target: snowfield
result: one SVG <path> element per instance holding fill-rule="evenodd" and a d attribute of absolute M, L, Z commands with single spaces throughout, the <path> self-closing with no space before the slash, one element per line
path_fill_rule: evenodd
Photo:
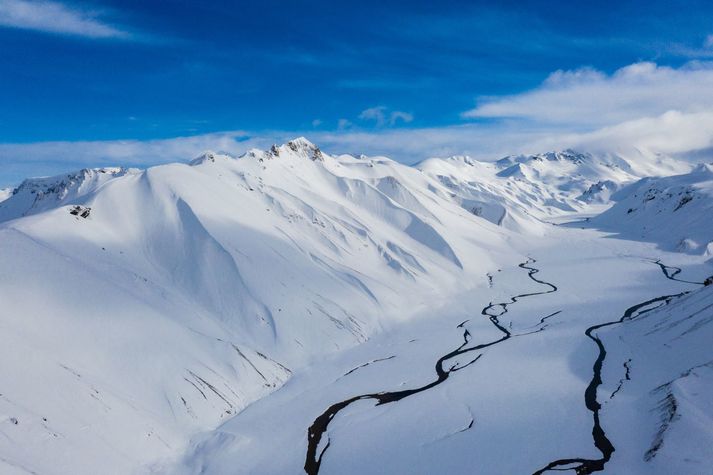
<path fill-rule="evenodd" d="M 713 273 L 710 252 L 711 165 L 696 167 L 667 158 L 603 156 L 568 151 L 482 162 L 466 157 L 427 160 L 412 167 L 381 157 L 331 156 L 301 137 L 266 151 L 253 150 L 238 158 L 210 151 L 190 162 L 141 169 L 99 168 L 24 182 L 0 203 L 0 358 L 0 473 L 20 474 L 429 473 L 534 473 L 544 469 L 615 473 L 711 473 L 713 362 L 713 288 L 702 284 Z M 587 222 L 577 220 L 605 211 Z"/>
<path fill-rule="evenodd" d="M 625 188 L 614 195 L 616 205 L 592 221 L 599 227 L 612 230 L 627 238 L 638 239 L 658 243 L 662 248 L 713 257 L 713 177 L 713 164 L 701 164 L 689 173 L 661 178 L 645 178 Z"/>

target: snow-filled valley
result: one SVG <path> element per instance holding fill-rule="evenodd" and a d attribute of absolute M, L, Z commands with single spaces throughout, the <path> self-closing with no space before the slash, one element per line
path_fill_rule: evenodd
<path fill-rule="evenodd" d="M 713 474 L 713 284 L 713 247 L 711 166 L 654 155 L 618 156 L 565 151 L 482 162 L 467 157 L 433 158 L 409 167 L 384 157 L 331 156 L 301 137 L 266 151 L 253 150 L 238 158 L 210 151 L 193 160 L 145 169 L 102 168 L 25 181 L 0 200 L 0 382 L 0 473 L 75 474 L 327 474 L 542 473 Z"/>

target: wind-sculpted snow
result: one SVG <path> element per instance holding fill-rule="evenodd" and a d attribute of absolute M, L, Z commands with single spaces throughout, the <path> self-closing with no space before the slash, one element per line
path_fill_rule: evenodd
<path fill-rule="evenodd" d="M 664 249 L 705 255 L 713 258 L 713 222 L 710 218 L 713 214 L 713 165 L 702 164 L 688 174 L 659 178 L 645 178 L 613 195 L 617 203 L 609 210 L 592 220 L 592 224 L 603 229 L 615 232 L 622 237 L 656 243 Z"/>
<path fill-rule="evenodd" d="M 528 276 L 535 282 L 549 288 L 544 291 L 521 294 L 511 297 L 508 302 L 494 303 L 489 304 L 481 310 L 481 315 L 486 316 L 502 336 L 485 343 L 474 345 L 470 345 L 472 336 L 466 327 L 463 331 L 463 342 L 460 346 L 440 357 L 435 364 L 436 379 L 430 382 L 415 388 L 358 395 L 332 405 L 316 418 L 308 430 L 308 444 L 304 470 L 309 475 L 317 475 L 320 470 L 322 459 L 330 444 L 329 438 L 322 442 L 330 423 L 338 413 L 357 401 L 374 400 L 377 406 L 397 402 L 403 399 L 431 389 L 443 383 L 453 374 L 477 362 L 482 353 L 474 357 L 467 363 L 460 365 L 457 361 L 453 363 L 447 363 L 461 355 L 486 349 L 508 340 L 515 335 L 505 328 L 499 319 L 508 312 L 508 306 L 516 303 L 522 298 L 548 294 L 557 291 L 557 286 L 534 277 L 540 270 L 532 266 L 536 261 L 529 258 L 526 262 L 519 264 L 520 268 L 528 270 Z M 546 319 L 554 314 L 542 319 L 535 333 L 543 329 Z M 463 329 L 467 320 L 457 326 Z M 472 427 L 472 418 L 468 428 Z"/>
<path fill-rule="evenodd" d="M 131 172 L 119 169 L 88 170 L 52 178 L 25 181 L 0 207 L 5 223 L 0 226 L 0 295 L 3 329 L 0 411 L 18 422 L 0 443 L 0 461 L 39 473 L 126 473 L 181 451 L 190 434 L 211 428 L 285 382 L 293 370 L 320 356 L 359 344 L 380 330 L 453 293 L 485 283 L 485 274 L 506 251 L 504 236 L 496 226 L 427 191 L 426 184 L 441 186 L 416 170 L 386 159 L 373 160 L 328 156 L 302 138 L 264 152 L 253 151 L 238 159 L 209 151 L 190 164 L 172 164 Z M 41 454 L 31 440 L 48 439 Z M 21 354 L 33 354 L 30 360 L 19 360 Z"/>
<path fill-rule="evenodd" d="M 667 305 L 642 315 L 631 321 L 602 333 L 610 353 L 608 357 L 612 362 L 629 360 L 630 374 L 608 407 L 605 415 L 609 428 L 608 433 L 618 446 L 624 448 L 619 456 L 612 459 L 612 473 L 708 473 L 713 454 L 713 406 L 710 395 L 713 391 L 713 355 L 710 350 L 710 342 L 713 337 L 713 286 L 698 288 L 694 285 L 683 283 L 690 293 L 674 299 Z M 616 377 L 616 367 L 613 362 L 605 382 Z"/>
<path fill-rule="evenodd" d="M 665 172 L 673 167 L 663 159 L 645 166 L 620 157 L 561 152 L 483 163 L 467 157 L 429 160 L 411 168 L 383 157 L 331 156 L 302 137 L 268 150 L 251 150 L 240 158 L 209 151 L 189 163 L 176 163 L 139 170 L 97 169 L 26 181 L 0 204 L 0 429 L 0 472 L 53 474 L 195 473 L 296 473 L 304 466 L 309 427 L 329 405 L 363 394 L 332 421 L 328 410 L 321 444 L 310 447 L 313 465 L 332 440 L 321 471 L 365 472 L 413 473 L 412 458 L 427 472 L 471 473 L 474 456 L 484 473 L 528 473 L 563 455 L 560 446 L 585 459 L 592 452 L 591 411 L 580 402 L 595 356 L 583 331 L 597 323 L 612 321 L 644 296 L 680 293 L 711 274 L 701 255 L 670 255 L 633 261 L 631 255 L 652 255 L 652 245 L 606 238 L 595 230 L 546 224 L 544 219 L 606 207 L 611 190 L 640 177 L 643 169 Z M 708 309 L 695 303 L 690 319 L 671 314 L 657 327 L 621 337 L 636 347 L 665 334 L 652 345 L 679 347 L 679 339 L 698 348 L 660 373 L 647 366 L 652 375 L 639 387 L 646 358 L 613 343 L 602 326 L 595 336 L 608 343 L 595 402 L 601 405 L 602 426 L 617 448 L 606 467 L 621 467 L 619 447 L 635 446 L 645 463 L 680 468 L 669 456 L 682 418 L 697 411 L 710 414 L 704 398 L 681 397 L 682 388 L 697 388 L 708 370 L 703 336 L 708 335 Z M 643 433 L 632 442 L 610 418 L 635 393 L 650 413 L 636 416 Z M 685 313 L 684 302 L 707 302 L 707 289 L 669 304 Z M 694 197 L 670 213 L 708 211 Z M 662 313 L 652 311 L 616 327 L 623 331 Z M 539 427 L 561 441 L 529 436 L 525 427 Z M 538 255 L 537 270 L 527 262 L 516 268 L 529 254 Z M 506 460 L 496 458 L 499 448 L 513 444 Z M 687 451 L 687 461 L 706 450 L 699 447 Z M 365 398 L 382 403 L 362 412 Z M 411 425 L 403 424 L 402 414 L 415 415 Z M 536 279 L 540 267 L 548 280 Z"/>
<path fill-rule="evenodd" d="M 541 233 L 542 229 L 533 222 L 533 218 L 546 219 L 560 214 L 586 210 L 592 204 L 608 204 L 612 193 L 621 186 L 651 173 L 662 174 L 685 171 L 689 169 L 685 164 L 659 157 L 655 161 L 649 157 L 643 160 L 627 159 L 614 155 L 596 155 L 568 150 L 535 155 L 510 156 L 493 163 L 480 162 L 467 157 L 453 157 L 449 159 L 430 159 L 415 165 L 423 172 L 438 179 L 449 191 L 453 199 L 475 215 L 482 216 L 492 222 L 520 232 Z"/>

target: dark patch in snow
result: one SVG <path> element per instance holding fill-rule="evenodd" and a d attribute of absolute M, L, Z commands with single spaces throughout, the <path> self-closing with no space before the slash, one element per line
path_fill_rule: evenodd
<path fill-rule="evenodd" d="M 74 216 L 80 217 L 85 219 L 89 217 L 91 212 L 91 208 L 89 207 L 84 207 L 76 205 L 71 208 L 70 209 L 69 213 Z"/>

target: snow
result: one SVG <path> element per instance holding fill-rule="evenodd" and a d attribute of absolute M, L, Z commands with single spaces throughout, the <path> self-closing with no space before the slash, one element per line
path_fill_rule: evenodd
<path fill-rule="evenodd" d="M 630 378 L 616 395 L 616 404 L 612 404 L 613 419 L 619 422 L 614 428 L 613 435 L 629 448 L 613 465 L 611 469 L 636 473 L 707 473 L 710 469 L 710 461 L 713 457 L 713 405 L 710 396 L 713 385 L 713 356 L 709 348 L 713 337 L 713 287 L 709 286 L 676 299 L 671 305 L 654 311 L 611 332 L 607 338 L 616 343 L 613 350 L 618 361 L 629 361 Z M 609 379 L 612 381 L 621 375 L 611 374 Z M 621 368 L 612 367 L 612 373 Z"/>
<path fill-rule="evenodd" d="M 513 306 L 507 320 L 519 334 L 531 331 L 541 318 L 560 310 L 544 332 L 522 336 L 484 351 L 480 361 L 452 377 L 444 384 L 394 404 L 378 406 L 364 400 L 337 414 L 328 431 L 330 444 L 319 473 L 412 473 L 415 466 L 424 473 L 472 473 L 474 466 L 484 473 L 531 473 L 554 459 L 569 456 L 597 456 L 591 440 L 591 417 L 584 407 L 583 395 L 596 351 L 584 336 L 586 326 L 618 318 L 625 307 L 658 294 L 690 287 L 666 280 L 653 262 L 637 257 L 621 257 L 634 251 L 654 251 L 637 243 L 599 244 L 601 237 L 588 230 L 567 230 L 575 241 L 541 242 L 532 249 L 538 257 L 539 276 L 559 286 L 558 292 Z M 469 318 L 468 328 L 480 343 L 494 338 L 491 325 L 480 314 L 480 308 L 492 300 L 500 301 L 515 293 L 540 290 L 525 280 L 521 270 L 508 267 L 495 275 L 493 289 L 479 289 L 453 299 L 453 303 L 437 310 L 435 318 L 423 318 L 373 338 L 366 343 L 295 373 L 289 385 L 256 403 L 215 431 L 195 437 L 192 449 L 175 465 L 169 465 L 165 473 L 224 473 L 231 470 L 241 473 L 292 473 L 304 464 L 307 428 L 328 405 L 358 394 L 416 387 L 432 380 L 434 360 L 463 342 L 457 324 Z M 618 437 L 624 428 L 610 412 L 608 403 L 602 417 L 607 430 L 615 429 L 618 450 L 612 462 L 612 473 L 685 473 L 688 461 L 670 460 L 667 469 L 633 472 L 620 456 L 643 457 L 656 432 L 642 430 L 634 436 Z M 617 385 L 624 356 L 616 356 L 606 368 L 612 368 L 600 393 L 605 400 Z M 656 373 L 658 360 L 636 359 L 641 371 Z M 630 455 L 623 440 L 635 437 L 637 452 Z M 625 398 L 635 390 L 626 387 L 617 398 Z M 651 467 L 638 461 L 630 467 L 644 470 Z M 700 275 L 711 271 L 692 265 Z M 617 344 L 614 334 L 605 341 Z M 698 346 L 711 357 L 708 346 Z M 710 335 L 700 334 L 701 342 Z"/>
<path fill-rule="evenodd" d="M 4 201 L 10 197 L 11 195 L 12 197 L 13 188 L 3 188 L 5 189 L 0 189 L 0 202 Z"/>
<path fill-rule="evenodd" d="M 48 210 L 77 199 L 97 189 L 108 181 L 124 175 L 138 173 L 137 169 L 118 168 L 109 168 L 83 169 L 77 172 L 49 177 L 27 179 L 3 199 L 0 199 L 0 222 Z"/>
<path fill-rule="evenodd" d="M 535 257 L 536 277 L 559 287 L 556 292 L 525 296 L 508 305 L 500 323 L 515 335 L 509 340 L 448 361 L 461 368 L 443 383 L 393 403 L 374 406 L 374 400 L 356 401 L 334 417 L 319 448 L 326 451 L 320 473 L 434 473 L 530 473 L 561 457 L 598 457 L 592 438 L 591 414 L 582 401 L 597 349 L 583 333 L 590 325 L 618 319 L 627 307 L 658 295 L 695 291 L 637 319 L 600 331 L 610 353 L 603 369 L 602 401 L 619 386 L 623 362 L 631 360 L 631 377 L 602 409 L 602 422 L 618 449 L 610 461 L 612 473 L 685 473 L 696 460 L 709 461 L 711 404 L 701 395 L 711 391 L 708 351 L 711 288 L 666 279 L 655 259 L 681 267 L 687 280 L 699 282 L 713 273 L 706 255 L 657 246 L 653 239 L 585 226 L 551 224 L 585 217 L 611 205 L 610 194 L 620 201 L 593 222 L 602 227 L 643 183 L 709 192 L 709 166 L 685 175 L 640 181 L 643 172 L 666 176 L 691 168 L 660 157 L 653 161 L 564 151 L 484 163 L 465 157 L 430 159 L 410 168 L 384 157 L 331 156 L 303 137 L 265 151 L 253 150 L 238 158 L 210 150 L 188 163 L 175 163 L 142 170 L 90 169 L 55 177 L 25 180 L 0 206 L 0 357 L 6 363 L 0 367 L 0 472 L 53 474 L 196 473 L 300 473 L 305 463 L 308 427 L 329 405 L 360 394 L 414 388 L 433 380 L 435 361 L 470 338 L 473 345 L 500 338 L 500 332 L 480 311 L 490 303 L 544 290 L 519 264 Z M 679 401 L 680 417 L 664 432 L 662 449 L 649 461 L 643 460 L 661 426 L 660 399 L 670 393 Z M 686 212 L 687 238 L 698 243 L 708 232 L 704 197 L 668 214 Z M 685 431 L 695 433 L 697 442 L 683 449 Z M 639 430 L 626 432 L 626 425 L 634 420 Z"/>
<path fill-rule="evenodd" d="M 468 157 L 452 157 L 448 159 L 430 159 L 415 165 L 423 172 L 438 179 L 464 208 L 493 222 L 519 232 L 542 232 L 531 219 L 549 220 L 565 213 L 585 212 L 591 204 L 608 204 L 611 194 L 622 186 L 649 175 L 666 175 L 676 172 L 688 171 L 690 166 L 660 156 L 655 162 L 648 157 L 643 160 L 639 157 L 629 158 L 608 154 L 593 154 L 567 151 L 523 156 L 509 156 L 492 163 L 479 162 Z"/>
<path fill-rule="evenodd" d="M 713 222 L 710 218 L 713 213 L 713 165 L 701 164 L 689 173 L 661 178 L 645 178 L 625 188 L 612 196 L 617 202 L 611 209 L 592 220 L 592 224 L 625 237 L 653 242 L 665 249 L 705 255 L 713 257 Z"/>

